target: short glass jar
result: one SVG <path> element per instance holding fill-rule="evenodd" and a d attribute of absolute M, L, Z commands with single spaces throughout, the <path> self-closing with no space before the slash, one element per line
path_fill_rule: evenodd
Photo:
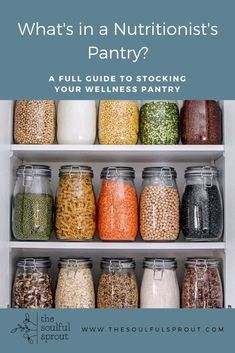
<path fill-rule="evenodd" d="M 12 294 L 12 308 L 22 309 L 39 308 L 53 308 L 53 300 L 51 279 L 49 271 L 51 264 L 49 257 L 35 257 L 33 258 L 21 257 L 17 259 L 16 268 L 16 272 L 13 285 Z"/>
<path fill-rule="evenodd" d="M 185 100 L 181 112 L 181 138 L 183 144 L 222 144 L 222 112 L 218 101 L 212 100 Z"/>
<path fill-rule="evenodd" d="M 55 229 L 57 238 L 61 240 L 88 240 L 92 239 L 95 233 L 96 225 L 96 202 L 92 182 L 93 172 L 91 167 L 78 165 L 67 165 L 61 167 L 59 173 L 60 179 L 56 197 L 56 210 Z"/>
<path fill-rule="evenodd" d="M 148 167 L 143 169 L 143 180 L 142 189 L 140 197 L 140 234 L 144 241 L 173 241 L 177 239 L 179 235 L 180 203 L 176 180 L 177 175 L 175 169 L 171 167 Z"/>
<path fill-rule="evenodd" d="M 95 308 L 95 296 L 93 280 L 91 271 L 92 265 L 90 258 L 60 258 L 58 266 L 59 266 L 59 270 L 55 298 L 55 308 Z"/>
<path fill-rule="evenodd" d="M 103 258 L 101 263 L 101 267 L 103 270 L 99 283 L 98 289 L 97 302 L 98 308 L 113 308 L 117 309 L 122 308 L 138 308 L 138 289 L 134 270 L 135 268 L 135 263 L 132 258 Z"/>
<path fill-rule="evenodd" d="M 137 235 L 138 229 L 138 201 L 134 183 L 135 173 L 134 169 L 129 167 L 109 167 L 103 169 L 101 173 L 102 184 L 98 202 L 98 232 L 101 240 L 118 241 L 134 241 Z"/>
<path fill-rule="evenodd" d="M 187 258 L 185 265 L 186 268 L 184 277 L 182 295 L 182 307 L 185 308 L 212 309 L 223 308 L 223 293 L 222 284 L 219 272 L 218 265 L 219 262 L 217 260 L 208 258 Z"/>
<path fill-rule="evenodd" d="M 99 107 L 99 119 L 98 124 L 99 140 L 100 144 L 108 145 L 109 144 L 117 145 L 130 144 L 136 144 L 138 140 L 139 124 L 139 111 L 137 102 L 128 100 L 101 100 Z"/>
<path fill-rule="evenodd" d="M 51 170 L 48 166 L 40 165 L 21 165 L 16 172 L 16 181 L 13 194 L 12 209 L 12 228 L 14 237 L 18 240 L 49 240 L 52 231 L 53 223 L 53 200 L 50 182 L 51 176 Z"/>
<path fill-rule="evenodd" d="M 198 167 L 188 167 L 185 172 L 185 178 L 186 184 L 182 199 L 181 220 L 182 230 L 186 240 L 197 241 L 217 241 L 222 237 L 223 229 L 223 205 L 219 182 L 219 171 L 213 166 L 200 166 Z"/>
<path fill-rule="evenodd" d="M 57 115 L 57 140 L 59 144 L 95 144 L 96 134 L 97 117 L 96 108 L 96 104 L 95 100 L 60 100 L 58 104 Z"/>
<path fill-rule="evenodd" d="M 140 308 L 180 308 L 180 298 L 179 287 L 176 272 L 177 264 L 175 258 L 152 258 L 146 257 L 143 264 L 144 268 L 144 273 L 143 275 L 140 293 Z"/>
<path fill-rule="evenodd" d="M 20 144 L 52 144 L 55 142 L 56 128 L 56 113 L 55 104 L 53 100 L 18 100 L 15 105 L 14 126 L 14 137 L 15 143 Z"/>
<path fill-rule="evenodd" d="M 178 106 L 176 101 L 158 101 L 143 101 L 142 106 L 140 112 L 140 136 L 142 144 L 150 145 L 167 144 L 178 144 L 180 138 L 179 125 L 179 111 Z"/>

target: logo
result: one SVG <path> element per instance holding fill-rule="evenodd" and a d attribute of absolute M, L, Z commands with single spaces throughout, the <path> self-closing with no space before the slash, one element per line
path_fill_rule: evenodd
<path fill-rule="evenodd" d="M 9 332 L 13 334 L 18 333 L 20 333 L 23 337 L 29 344 L 37 343 L 38 341 L 38 320 L 36 320 L 36 322 L 31 320 L 30 315 L 27 313 L 26 312 L 24 320 L 20 323 L 17 324 L 17 327 L 14 328 Z"/>

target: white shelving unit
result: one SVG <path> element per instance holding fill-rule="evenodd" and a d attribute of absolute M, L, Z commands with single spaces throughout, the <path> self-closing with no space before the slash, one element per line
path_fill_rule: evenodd
<path fill-rule="evenodd" d="M 184 145 L 164 146 L 110 146 L 94 145 L 90 146 L 50 145 L 39 146 L 31 145 L 12 145 L 12 131 L 13 101 L 0 101 L 0 161 L 1 165 L 0 174 L 0 298 L 0 307 L 6 307 L 10 306 L 11 288 L 15 265 L 15 261 L 18 256 L 51 256 L 53 263 L 53 271 L 56 276 L 56 261 L 59 256 L 82 255 L 90 255 L 94 262 L 94 274 L 96 283 L 100 274 L 99 263 L 102 256 L 124 255 L 134 257 L 137 262 L 137 274 L 139 281 L 142 273 L 141 264 L 144 256 L 176 256 L 179 264 L 178 276 L 181 282 L 183 271 L 183 261 L 188 256 L 212 256 L 220 259 L 224 283 L 225 307 L 231 306 L 235 307 L 235 283 L 234 279 L 235 265 L 235 184 L 233 176 L 235 169 L 235 101 L 225 101 L 223 106 L 224 116 L 224 145 L 218 145 L 188 146 Z M 178 176 L 177 181 L 180 193 L 182 197 L 184 182 L 184 171 L 186 166 L 212 164 L 221 170 L 221 185 L 223 192 L 225 215 L 225 225 L 223 241 L 217 242 L 185 242 L 182 237 L 176 242 L 143 242 L 138 238 L 136 242 L 102 242 L 95 237 L 94 241 L 84 242 L 63 242 L 53 239 L 48 242 L 34 242 L 16 241 L 12 238 L 10 223 L 11 213 L 10 208 L 11 198 L 15 177 L 15 170 L 22 162 L 27 163 L 40 163 L 48 165 L 52 168 L 53 175 L 52 180 L 52 187 L 55 194 L 58 183 L 58 170 L 61 165 L 71 163 L 79 163 L 91 165 L 94 171 L 94 186 L 97 197 L 99 192 L 100 178 L 100 172 L 103 167 L 109 165 L 126 165 L 134 167 L 136 171 L 136 188 L 140 191 L 142 170 L 145 166 L 158 165 L 170 165 L 176 168 Z"/>

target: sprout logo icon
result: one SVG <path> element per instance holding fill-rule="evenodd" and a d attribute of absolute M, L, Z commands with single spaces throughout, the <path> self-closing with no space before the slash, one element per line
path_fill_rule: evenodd
<path fill-rule="evenodd" d="M 30 319 L 30 316 L 27 312 L 25 315 L 25 318 L 21 324 L 20 323 L 14 328 L 9 332 L 13 334 L 16 333 L 21 333 L 24 339 L 30 344 L 37 343 L 38 339 L 38 324 L 34 322 Z"/>

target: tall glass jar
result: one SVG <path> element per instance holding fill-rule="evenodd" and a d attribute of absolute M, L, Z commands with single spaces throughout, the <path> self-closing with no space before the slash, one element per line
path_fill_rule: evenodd
<path fill-rule="evenodd" d="M 222 140 L 222 112 L 219 105 L 218 101 L 212 100 L 185 100 L 181 112 L 181 136 L 183 144 L 221 144 Z"/>
<path fill-rule="evenodd" d="M 135 263 L 132 258 L 103 258 L 101 263 L 101 267 L 103 271 L 99 282 L 97 300 L 97 304 L 98 308 L 138 308 L 138 289 L 135 275 L 134 271 L 135 267 Z"/>
<path fill-rule="evenodd" d="M 206 258 L 187 258 L 185 265 L 186 268 L 184 278 L 182 296 L 182 307 L 184 308 L 215 309 L 223 307 L 223 293 L 222 284 L 218 268 L 218 261 L 214 259 Z"/>
<path fill-rule="evenodd" d="M 93 172 L 91 167 L 78 165 L 67 165 L 61 167 L 59 173 L 60 180 L 56 198 L 56 213 L 55 228 L 58 239 L 63 240 L 89 240 L 93 238 L 96 227 L 96 206 L 95 195 L 92 183 Z"/>
<path fill-rule="evenodd" d="M 93 280 L 91 271 L 92 265 L 90 258 L 60 258 L 59 263 L 59 271 L 56 290 L 55 299 L 55 308 L 95 308 L 95 296 Z"/>
<path fill-rule="evenodd" d="M 185 172 L 185 176 L 186 184 L 182 199 L 181 222 L 183 234 L 187 240 L 196 241 L 217 241 L 221 238 L 223 231 L 223 205 L 218 178 L 219 174 L 218 170 L 212 166 L 201 166 L 197 167 L 188 167 Z"/>
<path fill-rule="evenodd" d="M 144 241 L 172 241 L 177 239 L 179 235 L 180 202 L 176 179 L 177 175 L 175 169 L 171 167 L 148 167 L 143 169 L 143 181 L 140 199 L 140 232 Z"/>
<path fill-rule="evenodd" d="M 98 203 L 98 231 L 101 240 L 118 241 L 132 241 L 136 238 L 138 230 L 138 201 L 134 182 L 135 172 L 133 168 L 127 167 L 109 167 L 103 169 L 101 174 L 102 182 Z"/>
<path fill-rule="evenodd" d="M 142 144 L 152 145 L 153 144 L 178 144 L 180 138 L 179 127 L 179 111 L 178 106 L 176 101 L 144 101 L 141 108 L 140 113 L 140 136 Z"/>
<path fill-rule="evenodd" d="M 12 292 L 12 307 L 17 309 L 44 308 L 52 308 L 53 304 L 53 300 L 51 279 L 49 271 L 51 264 L 49 257 L 36 257 L 32 258 L 22 257 L 17 260 L 16 267 L 16 272 Z"/>
<path fill-rule="evenodd" d="M 96 137 L 96 122 L 97 118 L 96 109 L 96 105 L 95 100 L 60 100 L 58 104 L 57 123 L 57 140 L 59 144 L 94 144 Z"/>
<path fill-rule="evenodd" d="M 56 128 L 56 113 L 55 104 L 53 100 L 18 100 L 15 105 L 14 128 L 14 137 L 15 143 L 20 144 L 53 144 L 55 140 Z"/>
<path fill-rule="evenodd" d="M 144 272 L 141 286 L 140 295 L 140 308 L 180 308 L 180 300 L 179 287 L 177 278 L 176 271 L 177 264 L 175 258 L 150 258 L 146 257 L 143 264 L 144 266 Z"/>
<path fill-rule="evenodd" d="M 12 208 L 12 228 L 14 237 L 18 240 L 49 240 L 52 231 L 53 223 L 53 200 L 50 182 L 51 175 L 51 171 L 48 166 L 40 165 L 22 165 L 17 169 L 16 176 L 17 176 L 13 195 Z"/>
<path fill-rule="evenodd" d="M 100 144 L 105 144 L 103 145 L 112 144 L 116 145 L 128 144 L 136 144 L 138 140 L 139 124 L 139 113 L 138 106 L 137 102 L 133 101 L 123 100 L 101 100 L 99 107 L 99 123 L 98 121 L 99 140 Z"/>

